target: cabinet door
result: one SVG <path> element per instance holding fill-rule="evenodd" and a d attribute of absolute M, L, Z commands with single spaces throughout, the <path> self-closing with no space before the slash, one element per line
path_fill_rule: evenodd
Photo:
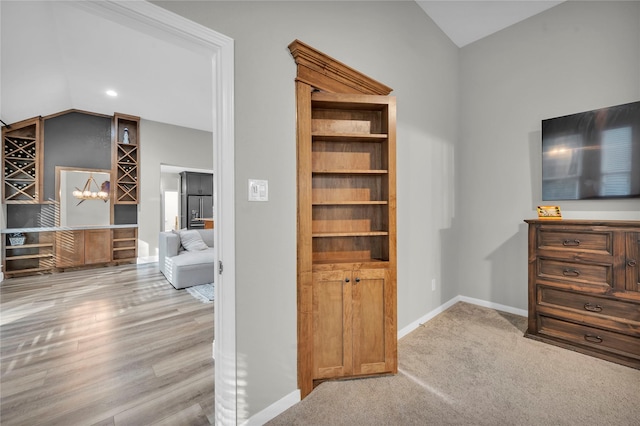
<path fill-rule="evenodd" d="M 56 239 L 55 264 L 57 268 L 65 268 L 77 266 L 84 264 L 84 231 L 80 230 L 70 231 L 56 231 Z"/>
<path fill-rule="evenodd" d="M 395 347 L 396 332 L 393 290 L 388 269 L 371 269 L 352 271 L 332 271 L 314 272 L 313 277 L 313 335 L 314 357 L 314 379 L 333 378 L 357 375 L 365 375 L 395 371 Z"/>
<path fill-rule="evenodd" d="M 111 229 L 93 229 L 89 230 L 84 230 L 84 264 L 89 264 L 110 262 L 112 253 L 111 250 Z"/>
<path fill-rule="evenodd" d="M 324 271 L 313 273 L 312 295 L 313 327 L 313 379 L 334 378 L 352 375 L 352 357 L 351 334 L 352 310 L 351 271 Z"/>
<path fill-rule="evenodd" d="M 393 299 L 391 292 L 391 283 L 388 270 L 384 269 L 354 270 L 352 280 L 352 304 L 353 318 L 352 322 L 353 356 L 353 374 L 358 375 L 363 375 L 393 371 L 395 357 L 393 339 L 397 339 L 395 328 L 394 306 L 390 299 Z"/>
<path fill-rule="evenodd" d="M 186 173 L 187 183 L 187 193 L 194 195 L 213 195 L 213 180 L 212 175 L 208 174 L 198 173 Z"/>
<path fill-rule="evenodd" d="M 640 292 L 640 232 L 637 233 L 633 232 L 626 233 L 626 256 L 625 260 L 626 266 L 626 290 L 631 291 Z"/>

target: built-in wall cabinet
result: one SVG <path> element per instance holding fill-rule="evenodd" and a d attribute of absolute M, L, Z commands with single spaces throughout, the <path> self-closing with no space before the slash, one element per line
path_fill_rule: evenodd
<path fill-rule="evenodd" d="M 299 385 L 303 398 L 319 383 L 326 380 L 397 373 L 397 368 L 395 143 L 396 115 L 395 98 L 388 95 L 391 89 L 375 81 L 296 40 L 289 47 L 298 67 L 296 83 L 297 122 L 298 252 L 298 359 Z"/>
<path fill-rule="evenodd" d="M 139 117 L 117 113 L 111 116 L 76 110 L 69 110 L 43 117 L 36 117 L 2 127 L 2 201 L 6 210 L 7 227 L 2 230 L 3 271 L 7 277 L 63 270 L 70 268 L 135 262 L 137 257 L 137 206 L 139 199 L 140 171 L 140 140 Z M 60 176 L 56 170 L 61 168 L 70 171 L 105 171 L 102 190 L 109 192 L 109 210 L 104 223 L 93 223 L 89 219 L 80 226 L 69 225 L 61 226 Z M 83 199 L 80 203 L 104 203 L 104 200 Z M 71 197 L 69 188 L 64 188 L 67 198 Z"/>

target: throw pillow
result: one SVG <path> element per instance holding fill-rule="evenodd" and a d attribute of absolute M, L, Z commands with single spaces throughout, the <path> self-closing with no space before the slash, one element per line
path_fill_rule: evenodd
<path fill-rule="evenodd" d="M 183 230 L 179 232 L 182 245 L 187 251 L 199 251 L 208 249 L 208 246 L 204 242 L 200 234 L 197 230 Z"/>

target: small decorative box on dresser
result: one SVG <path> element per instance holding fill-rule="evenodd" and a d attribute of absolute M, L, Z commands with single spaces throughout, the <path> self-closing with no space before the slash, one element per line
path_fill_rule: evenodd
<path fill-rule="evenodd" d="M 527 337 L 635 368 L 640 368 L 640 221 L 612 221 L 564 220 L 525 220 L 529 225 L 528 293 L 529 301 Z"/>

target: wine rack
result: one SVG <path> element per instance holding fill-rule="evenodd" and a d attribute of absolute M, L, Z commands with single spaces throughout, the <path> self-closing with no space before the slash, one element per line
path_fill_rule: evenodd
<path fill-rule="evenodd" d="M 3 147 L 3 181 L 2 185 L 3 199 L 5 203 L 21 204 L 40 203 L 40 189 L 41 185 L 40 168 L 42 145 L 41 129 L 42 129 L 40 117 L 19 122 L 3 128 L 2 133 Z"/>
<path fill-rule="evenodd" d="M 114 163 L 115 171 L 114 175 L 116 180 L 114 190 L 114 204 L 138 204 L 139 192 L 139 118 L 137 117 L 120 114 L 115 114 L 114 119 L 115 141 L 114 146 L 115 154 L 115 159 Z"/>

